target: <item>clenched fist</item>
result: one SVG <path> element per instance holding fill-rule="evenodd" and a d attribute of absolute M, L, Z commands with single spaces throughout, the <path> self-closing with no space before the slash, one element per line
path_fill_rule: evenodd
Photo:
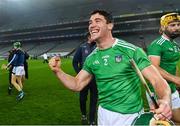
<path fill-rule="evenodd" d="M 61 62 L 60 57 L 52 57 L 49 61 L 49 66 L 52 71 L 56 73 L 60 71 L 58 70 L 61 68 L 59 68 L 61 64 Z"/>

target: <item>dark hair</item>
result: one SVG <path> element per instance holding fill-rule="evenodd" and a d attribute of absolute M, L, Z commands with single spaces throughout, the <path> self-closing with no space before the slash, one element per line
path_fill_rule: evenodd
<path fill-rule="evenodd" d="M 91 12 L 90 16 L 91 14 L 91 16 L 98 13 L 99 14 L 103 16 L 104 16 L 105 20 L 106 18 L 107 23 L 113 23 L 114 22 L 112 14 L 104 10 L 93 10 L 95 11 Z"/>
<path fill-rule="evenodd" d="M 13 47 L 16 48 L 20 48 L 21 46 L 21 42 L 15 42 L 14 44 L 13 42 Z"/>
<path fill-rule="evenodd" d="M 90 37 L 90 33 L 88 32 L 86 33 L 85 34 L 86 39 L 87 38 Z"/>

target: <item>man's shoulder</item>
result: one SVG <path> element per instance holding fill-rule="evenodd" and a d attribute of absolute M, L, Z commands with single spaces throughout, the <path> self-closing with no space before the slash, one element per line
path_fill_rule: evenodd
<path fill-rule="evenodd" d="M 156 46 L 154 45 L 161 46 L 163 45 L 168 41 L 162 37 L 160 37 L 156 38 L 155 40 L 153 40 L 149 46 Z"/>
<path fill-rule="evenodd" d="M 88 43 L 86 42 L 85 42 L 81 44 L 80 47 L 81 48 L 87 47 Z"/>
<path fill-rule="evenodd" d="M 95 57 L 98 52 L 98 48 L 97 47 L 88 55 L 87 59 L 89 59 Z"/>
<path fill-rule="evenodd" d="M 14 53 L 19 54 L 23 52 L 19 49 L 17 49 L 17 51 L 16 49 Z"/>
<path fill-rule="evenodd" d="M 116 41 L 117 41 L 115 46 L 119 48 L 123 48 L 128 50 L 132 50 L 135 51 L 138 47 L 133 44 L 121 39 L 117 39 Z"/>

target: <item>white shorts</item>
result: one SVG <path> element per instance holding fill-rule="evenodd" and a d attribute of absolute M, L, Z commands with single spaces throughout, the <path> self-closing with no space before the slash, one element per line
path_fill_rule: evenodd
<path fill-rule="evenodd" d="M 172 109 L 180 108 L 180 99 L 178 91 L 176 90 L 175 92 L 171 94 L 171 103 L 172 101 L 171 105 L 172 103 Z M 148 94 L 147 93 L 146 91 L 146 95 L 148 102 L 149 106 L 153 104 Z"/>
<path fill-rule="evenodd" d="M 123 114 L 116 112 L 110 111 L 101 107 L 100 105 L 98 108 L 98 125 L 107 126 L 130 126 L 138 115 L 140 115 L 142 111 L 138 113 L 130 114 Z"/>
<path fill-rule="evenodd" d="M 16 66 L 14 67 L 13 68 L 12 73 L 18 76 L 26 75 L 25 74 L 24 66 Z"/>
<path fill-rule="evenodd" d="M 178 91 L 177 90 L 171 95 L 172 105 L 172 109 L 175 109 L 180 108 L 180 97 Z"/>

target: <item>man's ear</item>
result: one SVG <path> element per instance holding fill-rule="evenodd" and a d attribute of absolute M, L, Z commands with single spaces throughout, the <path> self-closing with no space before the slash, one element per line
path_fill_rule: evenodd
<path fill-rule="evenodd" d="M 113 29 L 114 25 L 113 23 L 109 23 L 108 25 L 108 29 L 111 30 Z"/>
<path fill-rule="evenodd" d="M 163 32 L 165 30 L 165 26 L 161 26 L 160 30 L 161 28 L 161 32 Z"/>

